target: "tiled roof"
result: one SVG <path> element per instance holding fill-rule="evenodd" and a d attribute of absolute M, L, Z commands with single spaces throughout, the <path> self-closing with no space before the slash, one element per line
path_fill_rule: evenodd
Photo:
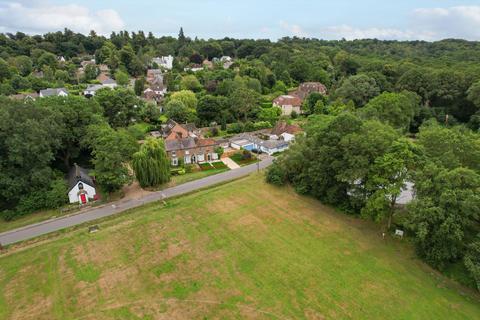
<path fill-rule="evenodd" d="M 282 121 L 279 121 L 271 131 L 271 135 L 272 134 L 279 136 L 283 133 L 295 134 L 302 131 L 303 130 L 299 127 L 295 125 L 290 125 L 286 122 Z"/>
<path fill-rule="evenodd" d="M 273 101 L 273 102 L 278 105 L 282 106 L 285 105 L 300 106 L 302 105 L 302 101 L 298 96 L 292 95 L 283 95 L 278 97 Z"/>
<path fill-rule="evenodd" d="M 89 174 L 88 170 L 81 167 L 75 164 L 70 170 L 68 175 L 69 189 L 70 190 L 80 181 L 94 187 L 94 184 L 92 179 L 89 175 Z"/>

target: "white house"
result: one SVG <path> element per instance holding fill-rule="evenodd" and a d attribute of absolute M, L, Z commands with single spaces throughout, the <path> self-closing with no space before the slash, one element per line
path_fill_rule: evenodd
<path fill-rule="evenodd" d="M 273 106 L 279 107 L 282 111 L 282 115 L 291 115 L 293 111 L 300 115 L 301 111 L 302 101 L 298 96 L 294 95 L 282 95 L 273 100 Z"/>
<path fill-rule="evenodd" d="M 282 152 L 288 149 L 289 145 L 289 143 L 283 140 L 265 140 L 267 141 L 263 141 L 260 145 L 260 151 L 261 151 L 270 155 L 271 155 L 278 152 Z"/>
<path fill-rule="evenodd" d="M 294 135 L 290 133 L 285 132 L 280 135 L 283 139 L 284 141 L 289 142 L 293 141 L 295 139 L 295 135 Z"/>
<path fill-rule="evenodd" d="M 42 97 L 57 96 L 68 96 L 68 92 L 66 88 L 47 88 L 49 89 L 40 90 L 39 95 L 39 97 L 44 98 Z"/>
<path fill-rule="evenodd" d="M 97 91 L 104 88 L 104 86 L 99 84 L 94 84 L 92 85 L 88 85 L 86 89 L 85 91 L 84 89 L 84 96 L 89 97 L 91 97 L 95 95 Z"/>
<path fill-rule="evenodd" d="M 153 62 L 157 64 L 157 65 L 166 69 L 171 70 L 173 67 L 173 63 L 174 57 L 170 55 L 169 56 L 165 56 L 153 58 L 152 61 Z"/>
<path fill-rule="evenodd" d="M 69 188 L 68 195 L 70 203 L 76 203 L 85 204 L 92 200 L 96 199 L 96 191 L 94 183 L 92 179 L 88 174 L 87 170 L 78 166 L 76 163 L 71 169 L 69 173 Z"/>

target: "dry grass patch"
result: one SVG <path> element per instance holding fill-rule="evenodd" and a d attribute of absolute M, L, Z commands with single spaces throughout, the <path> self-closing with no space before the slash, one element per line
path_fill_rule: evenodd
<path fill-rule="evenodd" d="M 254 176 L 167 202 L 167 206 L 157 203 L 138 208 L 127 214 L 102 222 L 98 233 L 89 234 L 81 230 L 57 236 L 57 239 L 34 247 L 13 249 L 8 256 L 0 257 L 0 319 L 19 319 L 25 309 L 31 319 L 316 319 L 353 318 L 384 319 L 393 316 L 405 319 L 472 319 L 480 314 L 480 306 L 476 295 L 460 295 L 450 283 L 417 260 L 408 246 L 397 241 L 382 241 L 377 226 L 336 212 L 312 199 L 297 195 L 290 188 L 276 188 L 263 183 L 262 176 Z"/>

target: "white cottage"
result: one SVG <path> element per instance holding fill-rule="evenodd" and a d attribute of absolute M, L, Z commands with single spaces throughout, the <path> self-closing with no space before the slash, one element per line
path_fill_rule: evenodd
<path fill-rule="evenodd" d="M 69 190 L 68 195 L 70 203 L 74 203 L 85 204 L 97 198 L 96 193 L 95 185 L 92 179 L 88 174 L 87 170 L 75 164 L 71 169 L 69 173 Z"/>

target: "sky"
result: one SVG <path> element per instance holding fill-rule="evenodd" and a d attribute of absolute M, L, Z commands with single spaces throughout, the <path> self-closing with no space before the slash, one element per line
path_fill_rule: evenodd
<path fill-rule="evenodd" d="M 277 0 L 139 0 L 131 1 L 109 0 L 0 0 L 0 32 L 13 32 L 20 31 L 30 34 L 36 34 L 61 30 L 65 27 L 77 32 L 87 33 L 93 29 L 99 34 L 109 35 L 113 31 L 125 30 L 134 31 L 139 30 L 150 31 L 159 36 L 166 35 L 177 36 L 180 26 L 184 29 L 186 35 L 192 38 L 222 38 L 226 37 L 264 39 L 275 40 L 285 36 L 294 36 L 324 39 L 354 39 L 371 38 L 395 40 L 422 40 L 433 41 L 448 38 L 458 38 L 470 40 L 480 40 L 480 0 L 472 1 L 434 0 L 330 0 L 299 0 L 295 1 Z"/>

